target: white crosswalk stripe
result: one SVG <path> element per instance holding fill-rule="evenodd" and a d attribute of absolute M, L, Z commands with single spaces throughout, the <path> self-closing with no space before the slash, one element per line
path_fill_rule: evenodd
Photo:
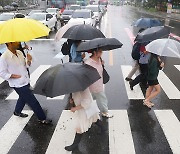
<path fill-rule="evenodd" d="M 160 124 L 163 130 L 169 144 L 171 148 L 173 153 L 175 154 L 179 154 L 180 152 L 180 132 L 179 134 L 180 128 L 180 123 L 176 116 L 173 112 L 172 110 L 155 110 L 155 113 Z"/>
<path fill-rule="evenodd" d="M 139 85 L 135 86 L 133 91 L 132 89 L 131 91 L 129 84 L 129 82 L 125 81 L 125 79 L 128 75 L 132 68 L 132 66 L 128 65 L 121 65 L 121 66 L 123 77 L 124 82 L 127 93 L 129 99 L 136 99 L 134 100 L 139 99 L 144 99 L 144 96 L 141 89 Z M 135 75 L 132 77 L 135 78 Z"/>
<path fill-rule="evenodd" d="M 180 72 L 180 65 L 175 65 L 175 66 Z"/>
<path fill-rule="evenodd" d="M 51 66 L 52 65 L 40 65 L 31 75 L 31 82 L 30 83 L 32 87 L 34 86 L 37 80 L 41 74 Z M 16 92 L 14 91 L 5 99 L 8 100 L 14 100 L 18 99 L 18 96 Z"/>
<path fill-rule="evenodd" d="M 31 111 L 22 111 L 30 116 L 26 117 L 28 118 L 20 118 L 16 116 L 13 115 L 3 127 L 1 128 L 0 133 L 0 153 L 3 154 L 7 154 L 10 149 L 13 145 L 24 128 L 30 119 L 33 114 L 33 112 Z"/>
<path fill-rule="evenodd" d="M 0 84 L 4 82 L 4 81 L 1 77 L 0 80 Z"/>
<path fill-rule="evenodd" d="M 163 71 L 160 71 L 158 76 L 158 80 L 162 88 L 170 100 L 171 99 L 180 99 L 180 92 L 172 82 L 166 75 Z"/>
<path fill-rule="evenodd" d="M 67 152 L 64 148 L 65 146 L 70 145 L 72 144 L 75 134 L 75 124 L 71 121 L 74 121 L 70 118 L 73 118 L 73 113 L 69 111 L 65 110 L 62 113 L 55 130 L 48 147 L 46 153 L 47 154 L 69 154 L 72 152 Z"/>
<path fill-rule="evenodd" d="M 127 112 L 126 110 L 110 110 L 112 111 L 108 111 L 115 117 L 109 119 L 109 146 L 110 154 L 121 154 L 119 153 L 126 154 L 135 154 L 135 152 L 133 140 L 130 127 L 129 121 L 128 117 Z"/>
<path fill-rule="evenodd" d="M 52 98 L 47 97 L 47 100 L 63 100 L 65 96 L 66 95 L 63 95 L 59 96 Z"/>
<path fill-rule="evenodd" d="M 127 110 L 109 110 L 110 113 L 114 115 L 114 117 L 109 119 L 109 154 L 118 154 L 122 153 L 135 154 L 135 147 L 132 134 L 128 116 Z M 64 110 L 61 115 L 55 129 L 46 151 L 46 154 L 58 153 L 65 154 L 71 154 L 71 152 L 67 152 L 64 148 L 66 146 L 72 144 L 75 134 L 75 128 L 76 124 L 75 124 L 73 119 L 75 114 L 68 110 Z M 180 123 L 176 116 L 172 110 L 154 110 L 155 114 L 169 144 L 171 149 L 174 154 L 179 154 L 180 148 L 180 132 L 179 134 L 180 127 Z M 1 147 L 0 149 L 0 153 L 4 154 L 9 152 L 9 151 L 26 125 L 29 121 L 33 114 L 33 112 L 28 110 L 22 111 L 30 116 L 26 118 L 20 118 L 13 115 L 1 129 L 0 132 L 0 143 Z"/>

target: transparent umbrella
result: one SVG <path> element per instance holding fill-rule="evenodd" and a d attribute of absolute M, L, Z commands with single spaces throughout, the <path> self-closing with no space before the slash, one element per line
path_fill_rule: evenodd
<path fill-rule="evenodd" d="M 146 46 L 146 50 L 152 53 L 162 56 L 171 57 L 180 58 L 180 43 L 177 41 L 172 39 L 166 38 L 168 39 L 158 39 L 153 41 Z"/>

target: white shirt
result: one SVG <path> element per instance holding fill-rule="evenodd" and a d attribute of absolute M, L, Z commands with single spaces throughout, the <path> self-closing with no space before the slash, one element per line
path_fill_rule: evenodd
<path fill-rule="evenodd" d="M 28 75 L 27 68 L 26 60 L 21 51 L 17 50 L 17 56 L 14 54 L 9 50 L 5 51 L 0 58 L 0 77 L 4 78 L 3 79 L 8 81 L 10 87 L 15 87 L 17 88 L 22 87 L 30 83 L 30 80 Z M 12 74 L 21 75 L 21 78 L 16 79 L 12 78 L 10 78 Z"/>

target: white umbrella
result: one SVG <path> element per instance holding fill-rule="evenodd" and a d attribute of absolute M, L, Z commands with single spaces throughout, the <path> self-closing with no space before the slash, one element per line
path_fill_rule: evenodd
<path fill-rule="evenodd" d="M 62 39 L 62 37 L 67 30 L 73 26 L 78 25 L 83 23 L 77 22 L 70 22 L 72 23 L 68 23 L 59 29 L 55 36 L 55 40 L 58 41 L 61 39 Z"/>
<path fill-rule="evenodd" d="M 156 54 L 160 56 L 164 56 L 171 57 L 180 58 L 180 44 L 179 42 L 172 39 L 167 38 L 165 39 L 158 39 L 153 41 L 146 46 L 146 50 L 152 53 Z"/>

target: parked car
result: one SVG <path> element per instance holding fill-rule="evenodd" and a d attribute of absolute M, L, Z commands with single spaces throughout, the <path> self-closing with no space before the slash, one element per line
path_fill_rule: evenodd
<path fill-rule="evenodd" d="M 55 15 L 58 20 L 60 20 L 60 9 L 58 8 L 48 8 L 47 7 L 46 12 L 52 15 Z"/>
<path fill-rule="evenodd" d="M 80 10 L 81 8 L 81 6 L 79 5 L 72 5 L 68 8 L 71 10 Z"/>
<path fill-rule="evenodd" d="M 57 25 L 58 27 L 57 22 L 57 18 L 54 16 L 48 13 L 33 13 L 29 18 L 39 21 L 45 25 L 52 30 L 54 27 L 54 30 L 57 30 L 58 29 Z"/>
<path fill-rule="evenodd" d="M 0 7 L 0 11 L 3 11 L 3 7 L 1 5 Z"/>
<path fill-rule="evenodd" d="M 6 5 L 6 7 L 5 5 L 3 9 L 6 10 L 14 10 L 14 7 L 9 5 Z"/>
<path fill-rule="evenodd" d="M 33 10 L 29 12 L 26 17 L 27 18 L 33 14 L 36 13 L 42 13 L 46 11 L 40 10 Z"/>
<path fill-rule="evenodd" d="M 3 13 L 1 14 L 0 15 L 0 23 L 2 23 L 8 20 L 15 18 L 16 15 L 25 17 L 26 16 L 20 13 Z"/>
<path fill-rule="evenodd" d="M 62 25 L 66 24 L 71 18 L 74 11 L 75 10 L 63 10 L 65 11 L 61 14 L 60 21 Z"/>
<path fill-rule="evenodd" d="M 99 23 L 102 17 L 102 13 L 100 9 L 99 5 L 87 5 L 86 8 L 87 9 L 91 10 L 94 14 L 96 23 Z"/>
<path fill-rule="evenodd" d="M 72 18 L 70 19 L 68 23 L 72 23 L 74 22 L 82 24 L 85 24 L 83 23 L 88 24 L 94 26 L 96 25 L 95 21 L 95 17 L 93 12 L 92 11 L 87 9 L 82 9 L 84 10 L 75 10 L 73 14 L 72 13 Z"/>

